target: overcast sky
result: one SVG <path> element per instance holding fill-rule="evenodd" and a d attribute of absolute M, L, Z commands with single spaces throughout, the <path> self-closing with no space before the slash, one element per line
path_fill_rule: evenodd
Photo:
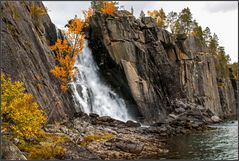
<path fill-rule="evenodd" d="M 225 52 L 231 56 L 232 62 L 238 62 L 238 2 L 234 1 L 220 2 L 205 2 L 173 1 L 139 1 L 120 1 L 119 6 L 123 5 L 126 9 L 130 11 L 132 5 L 134 9 L 134 16 L 138 17 L 142 9 L 146 14 L 148 10 L 157 9 L 163 8 L 166 14 L 171 11 L 180 12 L 184 7 L 189 7 L 193 15 L 193 18 L 204 28 L 208 26 L 211 30 L 212 34 L 214 32 L 218 35 L 219 39 L 219 44 L 225 47 Z M 90 1 L 43 1 L 44 5 L 48 8 L 51 19 L 54 24 L 59 28 L 63 28 L 67 21 L 77 15 L 80 17 L 82 16 L 82 11 L 90 7 Z"/>

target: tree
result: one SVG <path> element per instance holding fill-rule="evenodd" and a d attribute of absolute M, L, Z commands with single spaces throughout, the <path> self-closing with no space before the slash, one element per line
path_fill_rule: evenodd
<path fill-rule="evenodd" d="M 1 115 L 2 125 L 2 129 L 1 129 L 4 134 L 8 134 L 7 136 L 11 138 L 17 138 L 26 140 L 34 138 L 42 132 L 41 127 L 46 121 L 46 116 L 43 112 L 39 107 L 38 103 L 34 101 L 33 96 L 29 93 L 27 93 L 23 83 L 19 81 L 12 82 L 11 78 L 2 73 L 1 78 L 2 83 L 1 100 L 2 106 Z"/>
<path fill-rule="evenodd" d="M 219 45 L 218 50 L 217 56 L 219 63 L 219 67 L 216 68 L 219 68 L 220 72 L 224 75 L 226 75 L 228 72 L 228 66 L 231 59 L 230 60 L 230 56 L 225 53 L 225 51 L 224 47 L 220 46 Z"/>
<path fill-rule="evenodd" d="M 100 11 L 103 6 L 104 1 L 97 1 L 93 0 L 95 1 L 91 1 L 91 7 L 93 11 Z"/>
<path fill-rule="evenodd" d="M 180 20 L 176 20 L 174 27 L 174 32 L 172 33 L 178 34 L 182 34 L 183 33 L 183 29 L 179 21 Z"/>
<path fill-rule="evenodd" d="M 210 27 L 206 27 L 204 31 L 203 29 L 203 38 L 207 46 L 209 47 L 210 40 L 212 39 L 211 32 L 209 28 Z"/>
<path fill-rule="evenodd" d="M 132 6 L 131 7 L 131 14 L 133 15 L 134 14 L 134 10 Z"/>
<path fill-rule="evenodd" d="M 217 53 L 218 45 L 219 47 L 218 40 L 218 36 L 214 33 L 212 37 L 210 38 L 209 45 L 209 49 L 212 54 L 216 54 Z"/>
<path fill-rule="evenodd" d="M 172 33 L 175 33 L 177 29 L 176 30 L 177 25 L 176 27 L 176 22 L 178 18 L 178 14 L 175 12 L 172 11 L 168 13 L 166 20 L 167 26 L 169 26 L 170 29 Z"/>
<path fill-rule="evenodd" d="M 232 79 L 238 80 L 238 63 L 232 63 L 234 64 L 229 64 L 229 66 L 232 70 L 232 74 L 234 78 Z"/>
<path fill-rule="evenodd" d="M 145 18 L 145 14 L 143 10 L 141 10 L 140 14 L 140 18 L 141 20 L 144 16 Z"/>
<path fill-rule="evenodd" d="M 204 41 L 202 27 L 199 25 L 198 24 L 195 19 L 192 24 L 192 35 L 198 38 L 199 38 L 200 41 L 204 43 Z"/>
<path fill-rule="evenodd" d="M 116 9 L 115 3 L 111 2 L 104 2 L 102 8 L 101 7 L 101 12 L 105 13 L 106 14 L 110 14 L 110 15 L 114 13 L 115 13 Z"/>
<path fill-rule="evenodd" d="M 73 80 L 75 76 L 74 69 L 74 65 L 76 61 L 76 59 L 79 53 L 81 53 L 84 47 L 84 37 L 83 28 L 88 26 L 89 20 L 89 18 L 92 14 L 92 10 L 90 9 L 87 11 L 82 12 L 85 16 L 85 20 L 76 17 L 73 19 L 68 21 L 68 23 L 66 26 L 68 29 L 67 34 L 68 40 L 64 39 L 63 40 L 59 39 L 56 42 L 53 46 L 51 46 L 52 49 L 55 53 L 55 58 L 58 63 L 51 71 L 51 73 L 55 76 L 60 79 L 61 83 L 60 89 L 65 93 L 68 89 L 68 84 Z"/>
<path fill-rule="evenodd" d="M 164 28 L 168 27 L 166 25 L 166 16 L 164 11 L 162 8 L 159 10 L 148 11 L 148 14 L 153 18 L 156 20 L 158 27 L 166 29 Z"/>
<path fill-rule="evenodd" d="M 179 32 L 182 32 L 188 35 L 191 31 L 192 29 L 192 14 L 189 8 L 187 7 L 188 8 L 184 8 L 179 14 L 178 20 L 179 20 L 180 25 L 183 29 L 184 30 Z"/>

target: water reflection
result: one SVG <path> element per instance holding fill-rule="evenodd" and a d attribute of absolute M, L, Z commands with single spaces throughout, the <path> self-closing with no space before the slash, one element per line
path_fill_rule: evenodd
<path fill-rule="evenodd" d="M 210 131 L 204 132 L 200 132 L 193 134 L 181 136 L 177 136 L 172 138 L 167 142 L 167 146 L 170 152 L 165 155 L 167 156 L 159 156 L 154 159 L 162 159 L 162 157 L 168 159 L 201 159 L 199 160 L 205 159 L 216 160 L 227 159 L 238 160 L 238 121 L 226 121 L 228 122 L 213 125 L 212 127 L 216 127 L 217 129 Z"/>

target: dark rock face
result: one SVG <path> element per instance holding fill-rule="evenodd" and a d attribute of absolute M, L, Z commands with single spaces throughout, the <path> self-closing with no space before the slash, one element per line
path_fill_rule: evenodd
<path fill-rule="evenodd" d="M 129 108 L 137 108 L 139 112 L 143 117 L 145 122 L 151 123 L 158 122 L 165 120 L 166 116 L 174 110 L 177 106 L 173 104 L 174 100 L 179 100 L 190 105 L 192 103 L 210 110 L 216 115 L 221 117 L 230 115 L 235 113 L 235 98 L 233 89 L 229 77 L 223 75 L 227 88 L 220 90 L 217 84 L 218 74 L 215 67 L 216 60 L 213 55 L 209 53 L 206 47 L 197 39 L 193 37 L 188 37 L 184 35 L 174 35 L 165 30 L 162 30 L 157 27 L 155 22 L 151 17 L 146 17 L 141 20 L 137 19 L 133 16 L 125 15 L 119 12 L 116 15 L 112 16 L 96 12 L 91 19 L 90 23 L 89 38 L 89 45 L 93 52 L 95 60 L 99 65 L 103 75 L 117 92 L 123 96 L 129 103 Z"/>
<path fill-rule="evenodd" d="M 57 38 L 56 30 L 48 15 L 44 15 L 43 17 L 39 18 L 37 24 L 30 12 L 30 6 L 34 4 L 40 7 L 45 8 L 41 2 L 30 2 L 26 1 L 22 2 L 18 1 L 10 2 L 4 1 L 6 2 L 1 2 L 2 16 L 2 26 L 1 33 L 2 39 L 1 43 L 2 47 L 2 62 L 1 67 L 2 71 L 11 76 L 13 80 L 19 80 L 23 81 L 28 92 L 32 93 L 35 98 L 40 105 L 46 112 L 48 116 L 51 115 L 53 120 L 61 120 L 66 118 L 74 113 L 74 106 L 72 102 L 70 93 L 64 94 L 59 90 L 59 81 L 49 72 L 55 65 L 55 61 L 49 45 L 53 45 Z"/>

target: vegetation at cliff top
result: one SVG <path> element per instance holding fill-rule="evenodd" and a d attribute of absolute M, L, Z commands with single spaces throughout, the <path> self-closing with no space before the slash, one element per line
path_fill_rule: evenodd
<path fill-rule="evenodd" d="M 118 6 L 117 8 L 118 2 L 114 1 L 105 2 L 103 1 L 91 1 L 91 7 L 93 11 L 100 11 L 107 14 L 113 14 L 117 9 L 118 11 Z"/>
<path fill-rule="evenodd" d="M 104 2 L 102 7 L 101 10 L 103 13 L 108 14 L 113 14 L 116 10 L 115 4 L 112 2 Z"/>
<path fill-rule="evenodd" d="M 218 58 L 219 62 L 217 65 L 217 70 L 222 72 L 222 74 L 228 74 L 228 67 L 233 65 L 230 64 L 230 59 L 229 55 L 225 53 L 224 47 L 220 46 L 218 41 L 219 41 L 218 37 L 214 32 L 212 36 L 212 34 L 209 28 L 210 27 L 207 27 L 203 30 L 196 20 L 193 20 L 193 17 L 191 12 L 189 8 L 188 7 L 183 9 L 182 10 L 179 14 L 173 11 L 169 12 L 167 16 L 166 15 L 163 9 L 148 11 L 148 15 L 155 19 L 157 24 L 159 28 L 167 29 L 168 28 L 170 29 L 172 33 L 177 34 L 182 34 L 191 35 L 198 38 L 202 44 L 205 44 L 208 48 L 211 54 L 215 55 Z M 145 16 L 143 12 L 141 10 L 140 18 L 144 17 Z M 237 78 L 237 73 L 233 72 L 234 77 Z M 234 70 L 235 72 L 235 68 L 234 66 Z"/>

